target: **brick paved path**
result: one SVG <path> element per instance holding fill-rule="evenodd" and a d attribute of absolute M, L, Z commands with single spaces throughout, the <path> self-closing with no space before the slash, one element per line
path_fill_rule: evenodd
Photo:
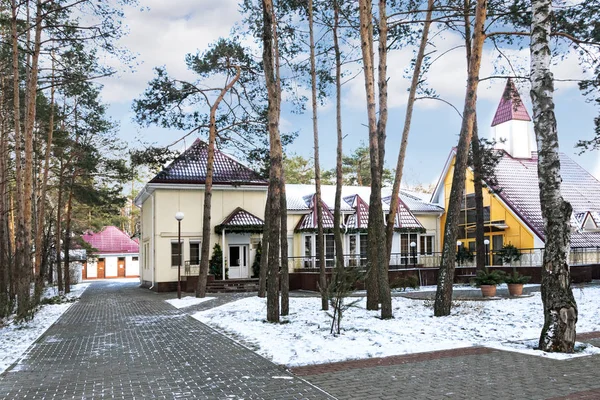
<path fill-rule="evenodd" d="M 561 361 L 483 348 L 467 348 L 446 351 L 336 363 L 328 365 L 301 367 L 291 370 L 341 400 L 346 399 L 432 399 L 506 400 L 565 399 L 600 399 L 600 355 L 584 357 Z M 600 341 L 597 334 L 581 335 L 580 339 L 600 348 Z"/>
<path fill-rule="evenodd" d="M 95 282 L 83 295 L 30 349 L 22 361 L 0 376 L 0 399 L 91 399 L 102 398 L 135 399 L 139 398 L 182 399 L 194 398 L 205 399 L 326 399 L 332 398 L 299 378 L 293 376 L 281 368 L 241 346 L 164 302 L 163 298 L 145 289 L 139 289 L 135 283 Z"/>

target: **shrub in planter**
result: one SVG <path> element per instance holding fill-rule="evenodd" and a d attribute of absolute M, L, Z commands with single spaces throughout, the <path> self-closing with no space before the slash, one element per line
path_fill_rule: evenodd
<path fill-rule="evenodd" d="M 222 250 L 219 244 L 215 244 L 213 248 L 213 253 L 212 257 L 209 262 L 209 273 L 215 276 L 215 279 L 222 280 L 223 254 Z M 226 276 L 225 279 L 229 278 L 228 277 L 228 269 L 226 264 L 225 272 Z"/>
<path fill-rule="evenodd" d="M 518 296 L 522 295 L 523 285 L 530 281 L 531 276 L 526 276 L 519 274 L 515 269 L 512 274 L 506 276 L 505 281 L 508 286 L 510 296 Z"/>
<path fill-rule="evenodd" d="M 502 271 L 496 270 L 490 271 L 487 269 L 479 270 L 473 280 L 473 283 L 482 290 L 483 297 L 495 296 L 496 292 L 496 286 L 504 282 L 506 274 Z"/>
<path fill-rule="evenodd" d="M 254 278 L 258 278 L 260 274 L 260 265 L 262 254 L 262 242 L 258 242 L 255 256 L 254 261 L 252 265 L 252 277 Z"/>

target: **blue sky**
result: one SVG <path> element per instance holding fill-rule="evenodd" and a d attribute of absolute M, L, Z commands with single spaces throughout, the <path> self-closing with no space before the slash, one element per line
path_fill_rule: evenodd
<path fill-rule="evenodd" d="M 182 136 L 183 132 L 155 128 L 140 128 L 132 120 L 131 101 L 140 95 L 153 75 L 152 67 L 165 65 L 171 74 L 183 79 L 190 76 L 183 62 L 185 54 L 204 49 L 220 36 L 227 36 L 231 28 L 239 19 L 236 0 L 179 0 L 172 2 L 157 0 L 140 0 L 141 6 L 150 8 L 142 11 L 130 7 L 125 11 L 130 34 L 120 43 L 138 55 L 138 65 L 135 73 L 124 73 L 104 80 L 103 99 L 110 104 L 109 114 L 121 124 L 121 136 L 133 147 L 139 146 L 139 139 L 161 145 L 169 144 Z M 460 118 L 452 108 L 440 102 L 425 100 L 417 102 L 412 124 L 404 172 L 404 183 L 410 185 L 435 183 L 452 146 L 456 146 L 460 125 Z M 578 139 L 593 137 L 593 119 L 599 111 L 584 101 L 574 83 L 559 83 L 555 96 L 557 117 L 561 149 L 600 180 L 600 154 L 596 152 L 577 156 L 574 145 Z M 405 71 L 412 55 L 412 48 L 390 54 L 388 73 L 390 86 L 388 136 L 386 147 L 386 163 L 388 167 L 395 167 L 404 116 L 408 82 Z M 343 111 L 344 142 L 345 154 L 367 140 L 364 86 L 361 75 L 344 86 Z M 456 105 L 461 111 L 466 77 L 462 50 L 452 52 L 431 68 L 428 78 L 429 84 L 445 99 Z M 285 105 L 282 120 L 282 130 L 299 130 L 299 136 L 289 150 L 306 157 L 312 157 L 312 127 L 310 109 L 304 114 L 292 114 Z M 331 102 L 319 108 L 320 149 L 322 168 L 332 168 L 335 162 L 335 110 Z M 501 79 L 480 83 L 478 108 L 480 135 L 486 136 L 505 84 Z M 493 74 L 495 66 L 502 66 L 491 49 L 484 54 L 481 78 Z M 576 61 L 572 57 L 556 67 L 555 72 L 557 78 L 570 78 L 577 69 Z M 438 35 L 434 43 L 439 50 L 452 47 L 461 39 L 451 35 Z M 527 68 L 527 51 L 505 49 L 515 64 Z M 531 114 L 531 108 L 527 88 L 521 85 L 520 92 Z"/>

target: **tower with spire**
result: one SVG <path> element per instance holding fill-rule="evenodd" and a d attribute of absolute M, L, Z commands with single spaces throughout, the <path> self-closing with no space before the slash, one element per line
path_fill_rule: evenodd
<path fill-rule="evenodd" d="M 504 150 L 514 158 L 522 158 L 529 159 L 532 157 L 531 153 L 536 150 L 536 146 L 531 125 L 531 119 L 513 81 L 509 78 L 507 82 L 501 99 L 491 125 L 492 128 L 491 135 L 496 142 L 495 148 Z"/>

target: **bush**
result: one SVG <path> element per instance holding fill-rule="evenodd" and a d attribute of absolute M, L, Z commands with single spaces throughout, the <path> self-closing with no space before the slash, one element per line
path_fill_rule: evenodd
<path fill-rule="evenodd" d="M 326 289 L 329 302 L 334 313 L 327 313 L 332 319 L 330 334 L 339 335 L 341 331 L 341 323 L 344 312 L 350 308 L 356 306 L 361 299 L 359 298 L 352 301 L 346 302 L 346 298 L 352 294 L 357 282 L 364 280 L 366 272 L 358 268 L 346 268 L 337 265 L 333 272 L 332 278 Z"/>
<path fill-rule="evenodd" d="M 521 256 L 520 250 L 510 243 L 507 243 L 497 254 L 501 261 L 505 264 L 510 264 L 513 262 L 519 261 Z"/>
<path fill-rule="evenodd" d="M 513 273 L 505 277 L 505 283 L 510 284 L 524 284 L 528 283 L 531 278 L 530 276 L 525 276 L 520 274 L 516 271 L 513 271 Z"/>
<path fill-rule="evenodd" d="M 504 282 L 506 274 L 503 271 L 497 270 L 490 271 L 486 269 L 484 270 L 479 270 L 476 275 L 476 276 L 473 280 L 474 285 L 478 287 L 482 285 L 493 285 L 495 286 Z"/>
<path fill-rule="evenodd" d="M 212 257 L 209 262 L 209 273 L 215 276 L 215 279 L 222 280 L 223 254 L 222 249 L 218 243 L 213 246 L 213 253 Z M 225 268 L 226 280 L 228 277 L 228 268 L 226 264 Z"/>
<path fill-rule="evenodd" d="M 258 278 L 260 274 L 260 265 L 262 254 L 262 242 L 258 242 L 254 261 L 252 265 L 252 274 L 253 278 Z"/>
<path fill-rule="evenodd" d="M 409 275 L 405 277 L 400 277 L 393 281 L 390 286 L 393 289 L 398 289 L 404 292 L 408 288 L 414 289 L 418 289 L 420 287 L 419 280 L 418 276 L 414 275 Z"/>
<path fill-rule="evenodd" d="M 458 265 L 459 265 L 463 264 L 467 262 L 471 262 L 475 259 L 473 254 L 466 246 L 462 245 L 463 246 L 460 246 L 456 254 L 456 261 Z"/>

